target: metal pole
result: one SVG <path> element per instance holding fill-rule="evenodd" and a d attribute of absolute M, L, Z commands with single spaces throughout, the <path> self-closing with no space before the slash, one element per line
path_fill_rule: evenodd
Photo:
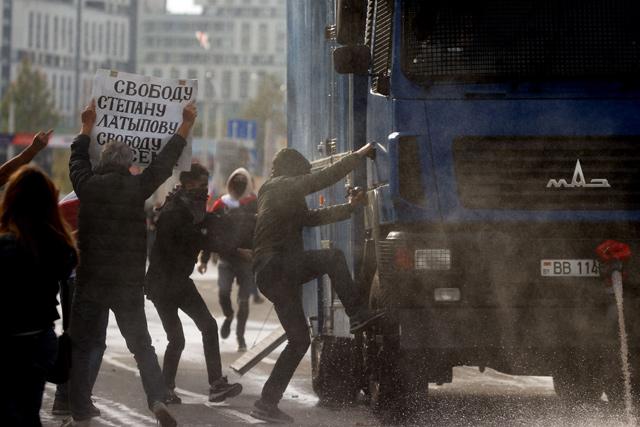
<path fill-rule="evenodd" d="M 77 0 L 76 17 L 75 58 L 75 63 L 74 102 L 74 117 L 78 115 L 80 110 L 80 88 L 81 66 L 81 49 L 82 13 L 83 4 L 84 0 Z"/>

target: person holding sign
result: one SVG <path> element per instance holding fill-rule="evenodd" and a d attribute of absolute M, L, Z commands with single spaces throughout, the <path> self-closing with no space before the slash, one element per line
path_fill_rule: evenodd
<path fill-rule="evenodd" d="M 222 374 L 218 335 L 218 326 L 193 282 L 190 278 L 198 252 L 202 250 L 228 253 L 239 256 L 234 248 L 222 248 L 220 239 L 209 239 L 207 221 L 205 217 L 209 171 L 198 163 L 192 163 L 190 171 L 180 172 L 180 187 L 168 196 L 160 211 L 157 223 L 157 236 L 151 252 L 149 268 L 147 273 L 145 289 L 147 296 L 155 305 L 167 335 L 168 342 L 163 361 L 163 376 L 169 392 L 166 403 L 181 403 L 181 399 L 174 392 L 176 375 L 180 358 L 185 345 L 185 338 L 178 312 L 180 309 L 191 318 L 201 332 L 209 384 L 209 402 L 220 402 L 241 393 L 243 387 L 239 384 L 230 384 Z"/>
<path fill-rule="evenodd" d="M 173 168 L 181 154 L 197 116 L 196 106 L 191 102 L 184 107 L 181 122 L 176 133 L 140 175 L 132 175 L 129 171 L 133 161 L 133 152 L 124 141 L 113 140 L 105 144 L 95 168 L 91 165 L 89 152 L 91 143 L 90 137 L 97 118 L 95 100 L 82 113 L 82 130 L 71 145 L 70 178 L 80 203 L 78 231 L 78 244 L 80 263 L 77 269 L 75 293 L 71 311 L 70 334 L 73 343 L 70 382 L 70 406 L 72 417 L 70 425 L 88 425 L 91 417 L 91 393 L 98 374 L 105 347 L 109 310 L 113 311 L 120 330 L 136 360 L 149 407 L 162 426 L 176 426 L 177 422 L 164 403 L 166 392 L 161 370 L 148 330 L 144 309 L 144 296 L 143 289 L 146 260 L 146 236 L 144 202 L 172 173 Z"/>

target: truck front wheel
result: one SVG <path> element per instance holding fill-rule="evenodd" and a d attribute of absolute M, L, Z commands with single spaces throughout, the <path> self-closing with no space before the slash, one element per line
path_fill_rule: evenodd
<path fill-rule="evenodd" d="M 355 402 L 361 388 L 361 363 L 360 359 L 361 349 L 357 339 L 329 336 L 317 336 L 312 341 L 311 348 L 312 370 L 312 388 L 319 398 L 322 405 L 334 407 L 348 405 Z"/>

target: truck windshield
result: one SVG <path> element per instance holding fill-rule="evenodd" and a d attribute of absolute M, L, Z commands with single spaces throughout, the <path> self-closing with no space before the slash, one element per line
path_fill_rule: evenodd
<path fill-rule="evenodd" d="M 640 70 L 640 2 L 633 0 L 492 0 L 488 1 L 450 0 L 408 0 L 404 2 L 402 25 L 402 67 L 405 74 L 416 83 L 426 84 L 436 81 L 456 81 L 479 82 L 486 81 L 570 79 L 623 79 L 630 76 L 636 78 Z"/>

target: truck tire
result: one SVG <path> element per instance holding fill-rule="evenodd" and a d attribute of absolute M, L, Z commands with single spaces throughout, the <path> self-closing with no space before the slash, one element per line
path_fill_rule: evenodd
<path fill-rule="evenodd" d="M 319 398 L 322 405 L 336 407 L 353 404 L 356 400 L 361 388 L 362 377 L 361 358 L 362 351 L 356 340 L 349 338 L 330 336 L 321 336 L 313 338 L 311 346 L 312 372 L 312 388 Z"/>
<path fill-rule="evenodd" d="M 365 371 L 369 379 L 367 389 L 371 408 L 383 423 L 405 423 L 418 421 L 426 408 L 428 399 L 428 376 L 426 372 L 426 358 L 419 352 L 410 352 L 400 348 L 399 329 L 392 313 L 384 317 L 384 323 L 376 325 L 365 333 L 364 346 Z M 384 303 L 390 300 L 390 296 L 384 296 L 376 274 L 373 282 L 370 297 L 370 308 L 391 308 Z"/>

